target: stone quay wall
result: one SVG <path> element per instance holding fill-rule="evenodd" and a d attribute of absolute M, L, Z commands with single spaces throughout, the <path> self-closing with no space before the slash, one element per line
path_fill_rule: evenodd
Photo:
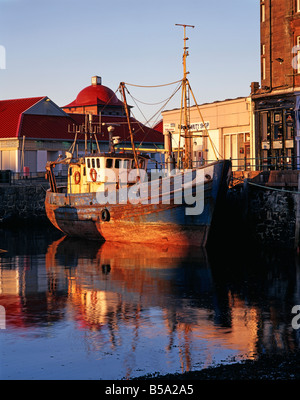
<path fill-rule="evenodd" d="M 299 197 L 298 191 L 294 193 L 290 190 L 277 190 L 274 188 L 270 188 L 255 186 L 248 182 L 247 193 L 246 223 L 250 234 L 255 240 L 263 245 L 276 246 L 284 248 L 296 248 L 299 244 L 299 222 L 297 217 L 298 213 Z"/>
<path fill-rule="evenodd" d="M 297 249 L 300 245 L 300 206 L 299 175 L 300 171 L 294 170 L 284 170 L 282 171 L 265 171 L 253 174 L 250 176 L 246 172 L 234 175 L 236 184 L 231 187 L 228 192 L 227 199 L 228 226 L 232 225 L 232 237 L 243 234 L 244 241 L 250 241 L 257 245 L 271 247 L 291 249 Z"/>
<path fill-rule="evenodd" d="M 247 202 L 245 208 L 247 216 L 247 221 L 251 234 L 261 244 L 291 249 L 295 249 L 299 248 L 300 218 L 299 170 L 280 170 L 278 171 L 269 171 L 262 172 L 254 178 L 248 180 L 244 183 Z"/>
<path fill-rule="evenodd" d="M 39 220 L 46 219 L 45 206 L 44 204 L 47 186 L 39 184 L 41 185 L 0 185 L 0 224 L 12 221 L 29 221 L 33 219 L 37 219 Z"/>
<path fill-rule="evenodd" d="M 300 247 L 300 171 L 273 171 L 266 173 L 261 173 L 254 177 L 245 177 L 243 182 L 230 188 L 215 218 L 215 233 L 223 242 L 225 237 L 234 243 L 241 237 L 243 241 L 251 240 L 263 246 L 274 246 L 284 248 L 295 249 Z M 36 183 L 38 184 L 0 185 L 0 224 L 15 222 L 47 221 L 44 202 L 49 183 Z"/>

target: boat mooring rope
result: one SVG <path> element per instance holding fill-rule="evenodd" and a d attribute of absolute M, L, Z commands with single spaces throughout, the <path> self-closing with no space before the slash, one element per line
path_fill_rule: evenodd
<path fill-rule="evenodd" d="M 290 190 L 282 189 L 275 188 L 262 185 L 247 181 L 249 182 L 246 182 L 250 185 L 265 189 L 274 191 L 283 192 L 294 194 L 300 194 L 300 192 L 298 191 L 294 191 Z"/>

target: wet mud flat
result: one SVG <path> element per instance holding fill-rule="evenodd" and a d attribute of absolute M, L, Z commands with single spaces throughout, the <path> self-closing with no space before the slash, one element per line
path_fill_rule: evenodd
<path fill-rule="evenodd" d="M 209 381 L 213 380 L 226 381 L 240 381 L 251 380 L 270 381 L 281 380 L 283 381 L 300 380 L 300 351 L 283 355 L 263 355 L 257 360 L 247 360 L 231 364 L 214 366 L 198 371 L 193 371 L 180 374 L 174 374 L 160 375 L 153 374 L 138 378 L 136 379 L 155 380 L 198 380 Z"/>

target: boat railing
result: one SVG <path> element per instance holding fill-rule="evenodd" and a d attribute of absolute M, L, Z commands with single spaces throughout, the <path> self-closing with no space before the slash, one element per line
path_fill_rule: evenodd
<path fill-rule="evenodd" d="M 20 185 L 24 186 L 28 185 L 32 186 L 36 185 L 47 184 L 48 180 L 45 177 L 45 172 L 25 172 L 27 173 L 20 172 L 16 172 L 9 170 L 0 170 L 0 184 L 13 185 Z M 59 173 L 55 175 L 55 177 L 58 185 L 61 186 L 65 185 L 67 181 L 67 173 Z"/>
<path fill-rule="evenodd" d="M 254 158 L 246 157 L 232 157 L 227 160 L 231 161 L 233 171 L 259 171 L 282 170 L 300 170 L 300 156 L 271 156 L 269 157 L 252 157 Z M 192 162 L 193 168 L 199 168 L 210 164 L 217 161 L 215 159 L 202 159 Z M 156 162 L 156 165 L 153 167 L 161 170 L 168 169 L 168 163 Z M 178 165 L 180 170 L 183 167 L 182 163 Z"/>
<path fill-rule="evenodd" d="M 229 158 L 232 165 L 232 171 L 260 171 L 283 170 L 300 170 L 300 156 L 294 156 L 290 157 L 284 156 L 274 156 L 270 157 L 257 157 L 253 158 L 245 157 Z M 45 179 L 45 172 L 16 172 L 9 170 L 0 170 L 0 184 L 3 185 L 49 185 L 49 181 Z M 59 188 L 66 187 L 68 178 L 67 175 L 67 171 L 62 171 L 54 176 Z M 151 164 L 151 168 L 147 169 L 148 175 L 155 168 L 158 172 L 163 171 L 168 169 L 168 163 L 156 162 Z M 193 162 L 193 168 L 199 168 L 205 166 L 214 162 L 216 162 L 216 159 L 208 160 L 201 159 Z"/>

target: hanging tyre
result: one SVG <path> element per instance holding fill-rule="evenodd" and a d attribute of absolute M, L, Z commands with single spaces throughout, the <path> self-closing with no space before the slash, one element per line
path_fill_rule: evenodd
<path fill-rule="evenodd" d="M 101 217 L 102 221 L 108 222 L 110 219 L 110 214 L 108 209 L 103 209 L 101 212 Z"/>

